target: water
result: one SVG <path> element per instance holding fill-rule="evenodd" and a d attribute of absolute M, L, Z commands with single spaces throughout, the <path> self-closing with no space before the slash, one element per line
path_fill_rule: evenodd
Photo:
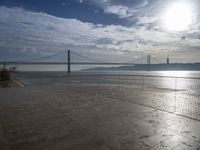
<path fill-rule="evenodd" d="M 91 66 L 72 66 L 72 70 L 71 77 L 67 76 L 67 65 L 21 65 L 17 67 L 17 71 L 24 72 L 17 74 L 19 73 L 14 74 L 15 77 L 26 84 L 34 85 L 36 84 L 40 85 L 56 83 L 73 84 L 99 84 L 119 86 L 127 87 L 132 88 L 142 88 L 158 90 L 170 90 L 174 91 L 175 90 L 179 91 L 200 94 L 200 71 L 79 71 Z M 7 68 L 14 67 L 7 64 Z M 185 78 L 179 78 L 183 76 Z"/>
<path fill-rule="evenodd" d="M 149 76 L 147 75 L 152 76 L 164 76 L 177 77 L 181 77 L 196 78 L 200 78 L 200 71 L 97 71 L 91 72 L 83 71 L 80 73 L 85 74 L 94 74 L 99 75 L 97 74 L 106 75 L 144 75 Z"/>
<path fill-rule="evenodd" d="M 93 67 L 98 67 L 96 66 L 89 66 L 83 65 L 85 66 L 78 65 L 74 65 L 72 66 L 71 67 L 72 73 L 76 74 L 87 75 L 109 75 L 138 75 L 163 76 L 180 77 L 199 78 L 200 78 L 200 71 L 123 71 L 125 70 L 121 71 L 82 71 L 80 70 L 85 69 Z M 67 72 L 67 65 L 7 65 L 6 67 L 10 69 L 13 67 L 16 67 L 16 71 L 24 71 L 33 72 L 37 71 L 48 72 Z M 3 68 L 2 64 L 1 66 L 0 64 L 0 68 Z M 97 66 L 100 67 L 106 67 L 104 66 Z M 105 66 L 108 67 L 114 67 L 112 66 Z M 118 66 L 113 66 L 116 67 Z"/>
<path fill-rule="evenodd" d="M 40 65 L 25 64 L 27 65 L 6 65 L 7 70 L 8 69 L 12 69 L 10 68 L 16 67 L 16 70 L 19 71 L 47 71 L 67 71 L 68 66 L 65 64 L 61 64 L 57 65 L 59 64 L 51 65 L 44 65 L 38 64 Z M 89 65 L 71 65 L 71 69 L 74 71 L 79 71 L 85 69 L 92 68 L 101 67 L 105 67 L 104 65 L 91 65 L 93 66 Z M 112 65 L 106 65 L 106 67 L 113 67 Z M 0 68 L 3 68 L 3 65 L 0 65 Z M 118 67 L 120 66 L 115 65 L 114 67 Z"/>

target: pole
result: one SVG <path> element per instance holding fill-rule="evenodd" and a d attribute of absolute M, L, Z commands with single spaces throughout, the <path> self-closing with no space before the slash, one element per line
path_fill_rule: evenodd
<path fill-rule="evenodd" d="M 68 50 L 68 74 L 72 73 L 71 72 L 71 68 L 70 55 L 70 50 Z"/>

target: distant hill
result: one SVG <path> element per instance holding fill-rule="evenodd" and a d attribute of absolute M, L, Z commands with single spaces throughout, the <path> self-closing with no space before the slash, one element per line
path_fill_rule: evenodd
<path fill-rule="evenodd" d="M 112 67 L 99 67 L 87 69 L 83 70 L 86 71 L 107 71 L 105 70 L 114 71 L 118 71 L 122 70 L 131 71 L 150 71 L 148 70 L 155 71 L 186 71 L 200 71 L 200 63 L 190 63 L 186 64 L 180 63 L 174 63 L 172 64 L 149 64 L 151 65 L 145 64 L 139 64 L 132 66 L 128 66 Z"/>

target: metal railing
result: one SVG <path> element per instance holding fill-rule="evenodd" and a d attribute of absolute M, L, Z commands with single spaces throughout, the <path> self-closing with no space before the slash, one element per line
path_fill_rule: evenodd
<path fill-rule="evenodd" d="M 62 76 L 67 78 L 64 79 L 66 84 L 76 84 L 87 85 L 91 85 L 106 86 L 106 85 L 122 87 L 127 88 L 135 88 L 145 90 L 145 89 L 158 90 L 179 91 L 199 94 L 200 92 L 200 78 L 177 77 L 166 76 L 162 76 L 132 75 L 70 75 L 66 76 Z"/>
<path fill-rule="evenodd" d="M 167 76 L 161 76 L 127 75 L 70 75 L 62 79 L 67 84 L 78 85 L 84 88 L 93 86 L 97 86 L 100 88 L 104 88 L 105 86 L 109 86 L 111 90 L 106 92 L 108 97 L 114 99 L 118 99 L 122 98 L 122 101 L 127 101 L 127 100 L 131 103 L 141 105 L 155 109 L 164 111 L 168 112 L 189 118 L 200 121 L 200 78 L 175 77 Z M 117 96 L 114 97 L 113 93 L 117 93 Z M 137 96 L 142 97 L 138 99 Z"/>
<path fill-rule="evenodd" d="M 106 97 L 122 101 L 128 101 L 131 103 L 164 111 L 176 114 L 197 120 L 200 120 L 200 78 L 177 77 L 165 76 L 134 75 L 107 75 L 103 74 L 99 75 L 83 74 L 75 74 L 67 75 L 67 73 L 60 74 L 54 73 L 55 74 L 49 73 L 26 73 L 23 75 L 18 74 L 22 79 L 27 80 L 30 84 L 47 85 L 54 83 L 58 85 L 63 84 L 81 87 L 88 92 L 92 91 L 99 95 L 103 95 L 106 94 Z M 95 87 L 93 91 L 93 86 Z"/>

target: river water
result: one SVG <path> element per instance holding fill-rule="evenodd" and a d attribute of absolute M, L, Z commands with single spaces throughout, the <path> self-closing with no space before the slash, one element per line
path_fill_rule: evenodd
<path fill-rule="evenodd" d="M 161 76 L 165 76 L 180 77 L 199 78 L 200 78 L 200 71 L 123 71 L 125 70 L 121 71 L 80 71 L 80 70 L 89 68 L 94 67 L 98 67 L 96 66 L 81 66 L 75 65 L 71 67 L 72 72 L 76 74 L 82 74 L 86 75 L 88 74 L 97 75 L 101 74 L 99 75 L 142 75 Z M 34 72 L 56 72 L 67 72 L 67 65 L 16 65 L 7 65 L 6 67 L 9 69 L 13 69 L 14 66 L 16 69 L 16 71 L 25 72 L 23 71 Z M 1 64 L 0 68 L 4 67 Z M 112 66 L 106 66 L 109 67 L 114 67 Z M 97 66 L 100 67 L 104 67 L 102 66 Z M 116 65 L 115 67 L 117 67 Z"/>

